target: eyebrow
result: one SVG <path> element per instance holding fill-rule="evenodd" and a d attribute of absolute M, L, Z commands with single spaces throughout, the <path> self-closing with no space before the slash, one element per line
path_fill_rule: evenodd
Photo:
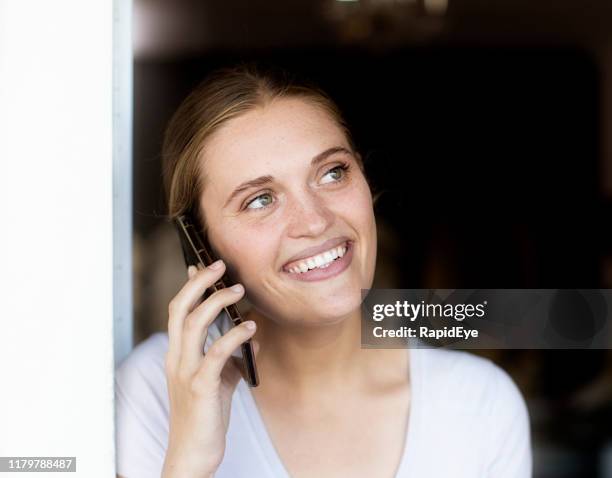
<path fill-rule="evenodd" d="M 270 175 L 265 175 L 254 179 L 241 183 L 231 194 L 224 205 L 224 208 L 237 196 L 244 191 L 252 188 L 259 187 L 270 183 L 274 181 L 274 177 Z M 327 149 L 311 159 L 311 167 L 314 166 L 323 161 L 330 156 L 339 153 L 343 153 L 353 155 L 352 151 L 344 147 L 338 146 Z"/>

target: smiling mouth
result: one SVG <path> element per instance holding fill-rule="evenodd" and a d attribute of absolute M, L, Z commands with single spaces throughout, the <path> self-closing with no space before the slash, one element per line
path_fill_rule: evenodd
<path fill-rule="evenodd" d="M 345 242 L 335 247 L 316 255 L 303 259 L 298 260 L 287 264 L 282 268 L 284 272 L 295 274 L 303 274 L 315 269 L 325 269 L 331 266 L 336 261 L 342 259 L 348 251 L 352 241 L 345 241 Z"/>

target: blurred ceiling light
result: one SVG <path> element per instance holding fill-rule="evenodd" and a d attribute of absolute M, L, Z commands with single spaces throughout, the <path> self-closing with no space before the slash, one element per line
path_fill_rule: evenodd
<path fill-rule="evenodd" d="M 358 1 L 336 0 L 327 0 L 323 11 L 324 15 L 334 29 L 338 40 L 343 44 L 352 44 L 367 43 L 378 46 L 405 43 L 413 43 L 426 41 L 438 35 L 444 30 L 447 20 L 446 14 L 449 0 L 368 0 Z"/>
<path fill-rule="evenodd" d="M 212 41 L 208 33 L 210 31 L 208 18 L 205 12 L 206 3 L 202 3 L 185 1 L 173 2 L 166 0 L 134 0 L 133 7 L 133 40 L 134 54 L 137 59 L 152 57 L 171 57 L 180 53 L 199 51 L 202 46 Z"/>
<path fill-rule="evenodd" d="M 448 0 L 424 0 L 424 6 L 425 10 L 428 14 L 435 15 L 443 15 L 446 13 L 448 6 Z"/>

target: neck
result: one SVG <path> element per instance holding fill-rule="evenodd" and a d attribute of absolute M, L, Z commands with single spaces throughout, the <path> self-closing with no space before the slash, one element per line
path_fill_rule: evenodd
<path fill-rule="evenodd" d="M 359 309 L 334 324 L 322 326 L 293 325 L 279 324 L 261 315 L 254 308 L 248 313 L 248 318 L 255 321 L 258 327 L 255 338 L 260 344 L 260 350 L 257 357 L 257 364 L 263 386 L 265 381 L 276 383 L 306 396 L 309 390 L 334 389 L 352 384 L 357 385 L 362 378 L 368 350 L 361 349 L 361 313 Z"/>

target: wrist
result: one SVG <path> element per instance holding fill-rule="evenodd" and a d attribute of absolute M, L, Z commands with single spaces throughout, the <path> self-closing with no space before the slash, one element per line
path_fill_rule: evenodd
<path fill-rule="evenodd" d="M 214 478 L 214 471 L 205 470 L 203 471 L 201 467 L 197 468 L 189 466 L 184 462 L 179 460 L 174 460 L 166 456 L 162 471 L 161 478 Z"/>

